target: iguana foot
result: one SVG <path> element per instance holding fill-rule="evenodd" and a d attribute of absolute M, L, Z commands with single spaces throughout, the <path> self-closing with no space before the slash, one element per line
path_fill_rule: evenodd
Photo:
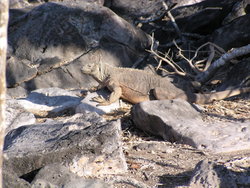
<path fill-rule="evenodd" d="M 91 101 L 93 101 L 99 103 L 97 106 L 105 106 L 110 105 L 110 102 L 105 99 L 101 96 L 96 96 L 98 97 L 93 97 Z"/>
<path fill-rule="evenodd" d="M 93 87 L 89 89 L 89 92 L 93 93 L 91 92 L 96 92 L 98 89 L 98 87 Z"/>

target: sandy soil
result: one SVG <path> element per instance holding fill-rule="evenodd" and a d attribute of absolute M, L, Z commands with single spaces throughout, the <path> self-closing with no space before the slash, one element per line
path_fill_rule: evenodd
<path fill-rule="evenodd" d="M 135 128 L 130 116 L 130 111 L 131 107 L 129 104 L 127 107 L 113 113 L 104 116 L 108 120 L 121 118 L 123 130 L 123 146 L 128 166 L 128 172 L 121 176 L 132 180 L 136 180 L 145 184 L 149 187 L 154 187 L 167 188 L 179 186 L 187 186 L 193 172 L 195 165 L 200 161 L 204 159 L 212 160 L 230 167 L 233 171 L 242 171 L 244 168 L 249 174 L 250 164 L 250 150 L 235 153 L 213 154 L 203 152 L 191 147 L 192 146 L 177 144 L 168 142 L 147 134 Z M 204 112 L 203 116 L 205 121 L 244 121 L 250 119 L 250 95 L 247 96 L 235 97 L 228 100 L 217 101 L 208 105 L 202 105 Z M 129 188 L 133 186 L 123 183 L 114 185 L 118 188 Z"/>

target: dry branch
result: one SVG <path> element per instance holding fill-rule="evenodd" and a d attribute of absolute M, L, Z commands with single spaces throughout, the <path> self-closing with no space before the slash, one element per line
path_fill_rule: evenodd
<path fill-rule="evenodd" d="M 167 4 L 166 5 L 165 1 L 162 1 L 163 6 L 167 12 L 167 14 L 171 21 L 180 39 L 183 40 L 183 37 L 181 32 L 175 20 L 175 19 L 171 13 L 169 8 Z"/>
<path fill-rule="evenodd" d="M 155 43 L 154 34 L 152 34 L 151 39 L 151 46 L 150 50 L 145 50 L 148 52 L 152 54 L 156 57 L 160 59 L 160 60 L 159 64 L 161 64 L 162 61 L 166 62 L 169 66 L 170 64 L 171 69 L 172 67 L 173 69 L 178 75 L 185 76 L 187 75 L 184 70 L 183 70 L 176 64 L 172 61 L 166 58 L 161 56 L 156 52 L 155 53 L 155 49 L 157 49 L 158 45 L 156 48 L 154 45 Z M 158 65 L 159 68 L 160 65 Z M 179 69 L 181 70 L 178 70 Z"/>
<path fill-rule="evenodd" d="M 249 54 L 250 52 L 250 44 L 247 45 L 239 48 L 237 48 L 233 49 L 227 53 L 224 54 L 217 60 L 212 64 L 211 65 L 206 71 L 201 73 L 196 76 L 196 80 L 202 83 L 202 84 L 208 81 L 215 73 L 219 68 L 223 66 L 231 60 L 237 57 L 239 57 L 243 55 Z"/>

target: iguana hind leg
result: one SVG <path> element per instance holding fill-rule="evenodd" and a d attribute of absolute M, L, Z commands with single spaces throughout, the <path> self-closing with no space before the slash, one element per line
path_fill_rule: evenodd
<path fill-rule="evenodd" d="M 169 100 L 173 99 L 180 98 L 184 100 L 188 100 L 187 95 L 183 92 L 178 91 L 178 92 L 171 90 L 173 91 L 169 91 L 165 89 L 157 87 L 158 88 L 154 88 L 153 91 L 153 93 L 154 97 L 158 100 Z"/>

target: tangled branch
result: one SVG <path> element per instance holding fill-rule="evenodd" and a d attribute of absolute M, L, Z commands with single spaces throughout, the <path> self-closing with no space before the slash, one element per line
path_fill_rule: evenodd
<path fill-rule="evenodd" d="M 219 59 L 212 63 L 206 71 L 202 72 L 195 77 L 198 82 L 204 83 L 208 81 L 220 67 L 224 66 L 226 63 L 235 58 L 240 56 L 245 55 L 250 53 L 250 44 L 247 45 L 239 48 L 237 48 L 233 49 L 227 53 L 224 53 Z"/>

